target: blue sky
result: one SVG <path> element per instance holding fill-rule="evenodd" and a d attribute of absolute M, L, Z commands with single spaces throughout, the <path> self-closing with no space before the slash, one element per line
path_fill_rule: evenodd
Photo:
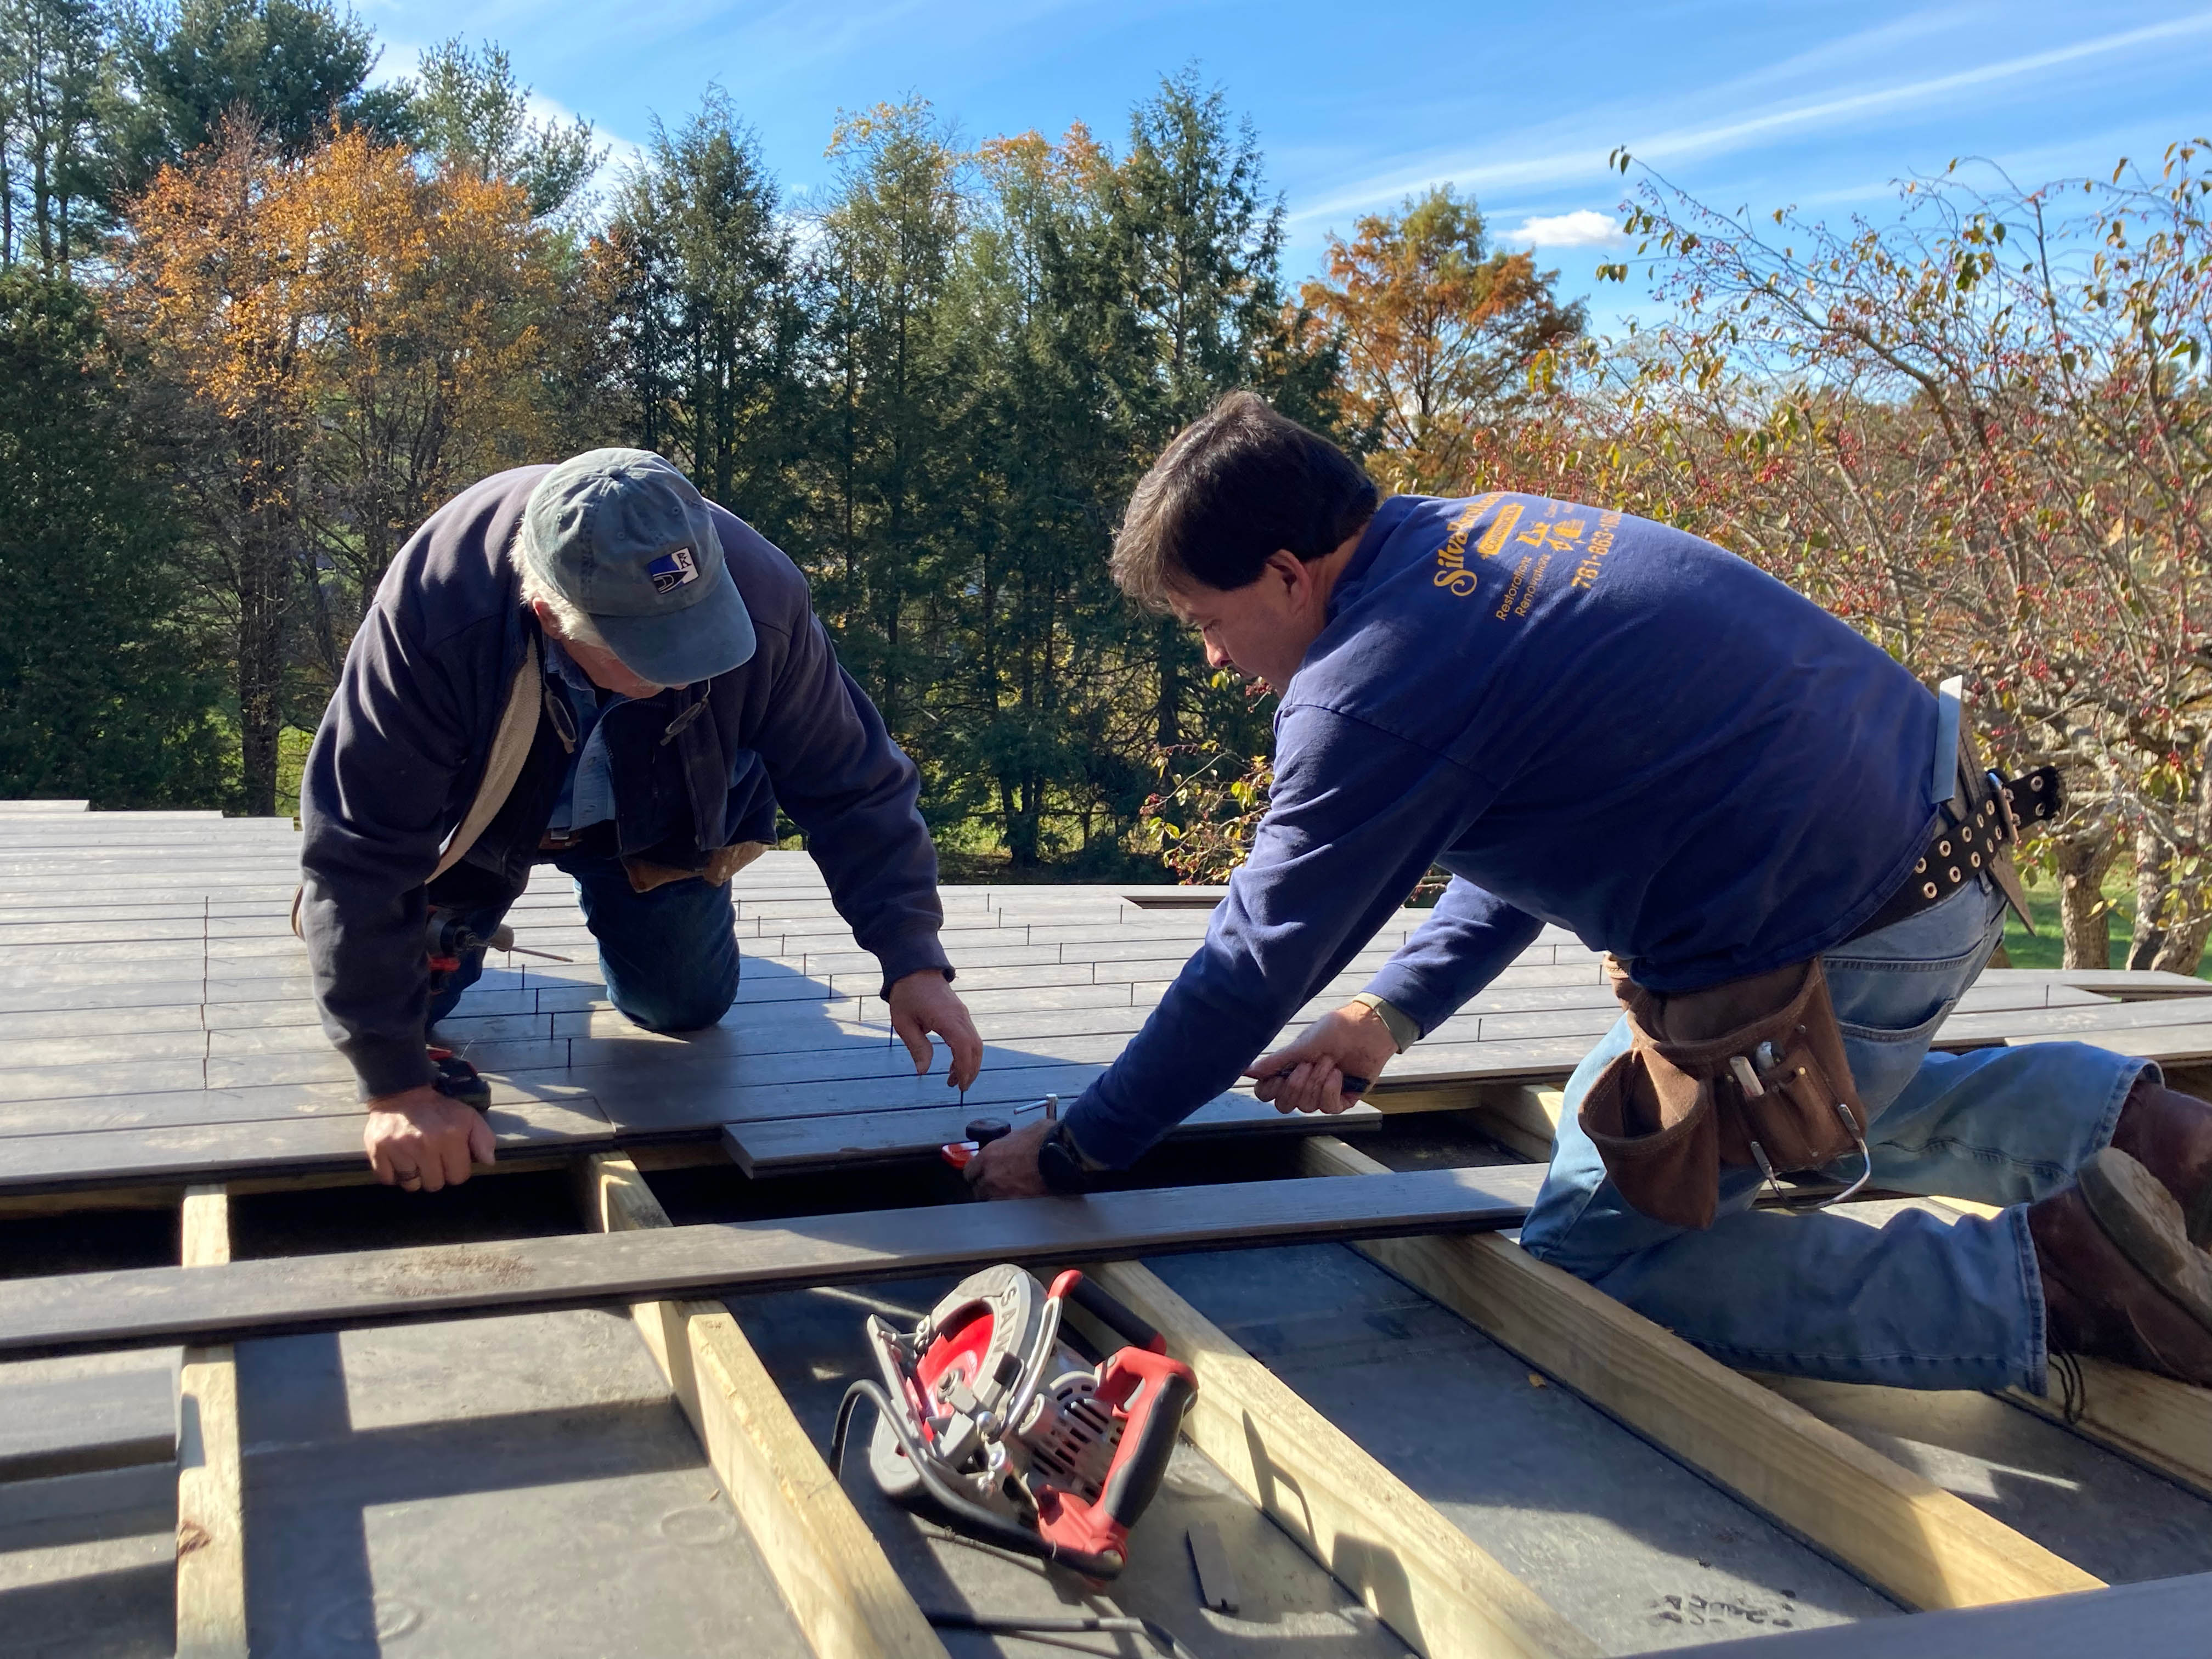
<path fill-rule="evenodd" d="M 452 33 L 499 40 L 544 100 L 591 118 L 619 152 L 647 135 L 652 116 L 679 119 L 716 81 L 758 131 L 768 161 L 794 195 L 825 185 L 823 149 L 837 111 L 919 93 L 972 138 L 1084 122 L 1111 143 L 1162 73 L 1192 64 L 1257 126 L 1273 184 L 1287 199 L 1291 277 L 1315 272 L 1327 233 L 1432 183 L 1449 180 L 1477 196 L 1501 245 L 1535 246 L 1568 294 L 1587 294 L 1623 188 L 1605 159 L 1620 143 L 1714 205 L 1799 206 L 1817 217 L 1884 210 L 1896 179 L 1968 155 L 1992 158 L 2022 182 L 2109 169 L 2121 155 L 2154 160 L 2171 140 L 2212 130 L 2212 9 L 2108 0 L 2094 6 L 2021 0 L 1930 7 L 1717 0 L 1632 4 L 1404 3 L 1379 9 L 1304 0 L 1126 0 L 1117 4 L 975 0 L 356 0 L 386 45 L 385 72 L 405 72 L 421 46 Z M 1627 295 L 1608 284 L 1593 307 L 1601 326 L 1616 319 Z"/>

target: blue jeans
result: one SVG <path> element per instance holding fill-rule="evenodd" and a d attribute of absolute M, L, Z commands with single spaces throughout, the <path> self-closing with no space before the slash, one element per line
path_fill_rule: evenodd
<path fill-rule="evenodd" d="M 611 1001 L 634 1023 L 653 1031 L 686 1031 L 716 1024 L 734 1000 L 741 973 L 731 888 L 693 878 L 665 884 L 642 894 L 635 891 L 618 857 L 572 851 L 550 860 L 575 880 L 584 917 L 599 947 L 600 965 Z M 451 1013 L 463 994 L 482 975 L 484 952 L 465 952 L 459 967 L 429 1006 L 432 1025 Z M 501 905 L 462 912 L 465 922 L 479 935 L 489 935 L 509 907 Z"/>
<path fill-rule="evenodd" d="M 1722 1170 L 1719 1216 L 1709 1230 L 1688 1231 L 1650 1219 L 1624 1203 L 1577 1119 L 1581 1101 L 1604 1066 L 1630 1046 L 1625 1017 L 1583 1060 L 1569 1083 L 1550 1170 L 1520 1240 L 1531 1255 L 1571 1272 L 1732 1366 L 1828 1379 L 1927 1389 L 2042 1388 L 2046 1358 L 2041 1283 L 2023 1206 L 2066 1185 L 2080 1164 L 2108 1143 L 2128 1092 L 2148 1063 L 2081 1043 L 2052 1042 L 1930 1055 L 1929 1040 L 2002 938 L 2003 898 L 1990 884 L 1968 886 L 1930 909 L 1836 948 L 1824 962 L 1854 1079 L 1869 1114 L 1873 1186 L 2008 1206 L 2000 1216 L 1946 1224 L 1920 1211 L 1900 1212 L 1878 1228 L 1837 1213 L 1792 1214 L 1751 1208 L 1761 1182 L 1756 1170 Z M 1856 1152 L 1830 1172 L 1848 1180 L 1858 1173 Z"/>

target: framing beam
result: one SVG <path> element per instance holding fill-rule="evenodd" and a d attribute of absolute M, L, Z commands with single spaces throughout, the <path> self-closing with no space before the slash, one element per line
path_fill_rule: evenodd
<path fill-rule="evenodd" d="M 176 1553 L 176 1638 L 178 1659 L 245 1659 L 248 1653 L 238 1396 L 234 1349 L 226 1345 L 185 1347 L 180 1372 Z M 188 1189 L 181 1210 L 181 1262 L 186 1269 L 222 1266 L 231 1260 L 227 1190 L 215 1185 Z"/>
<path fill-rule="evenodd" d="M 1151 1271 L 1135 1261 L 1089 1267 L 1091 1277 L 1166 1336 L 1170 1352 L 1191 1365 L 1200 1382 L 1196 1399 L 1183 1425 L 1184 1436 L 1315 1559 L 1425 1659 L 1579 1659 L 1600 1651 L 1583 1634 Z"/>
<path fill-rule="evenodd" d="M 2058 1399 L 2037 1396 L 2020 1389 L 2006 1389 L 2002 1399 L 2051 1419 L 2207 1497 L 2212 1497 L 2212 1389 L 2194 1387 L 2140 1370 L 2082 1356 L 2074 1356 L 2082 1380 L 2080 1416 L 2069 1419 Z"/>
<path fill-rule="evenodd" d="M 1916 1608 L 1967 1607 L 2097 1588 L 2102 1582 L 1706 1355 L 1571 1275 L 1538 1261 L 1506 1239 L 1488 1237 L 1407 1238 L 1358 1245 L 1363 1254 L 1455 1311 L 1505 1346 Z M 1387 1167 L 1341 1142 L 1318 1138 L 1302 1144 L 1306 1167 L 1313 1174 L 1376 1176 Z"/>
<path fill-rule="evenodd" d="M 945 1659 L 945 1650 L 732 1316 L 718 1301 L 638 1302 L 630 1313 L 809 1644 L 820 1659 Z M 597 1154 L 581 1168 L 585 1207 L 594 1227 L 608 1232 L 669 1228 L 672 1224 L 633 1160 L 620 1154 Z"/>

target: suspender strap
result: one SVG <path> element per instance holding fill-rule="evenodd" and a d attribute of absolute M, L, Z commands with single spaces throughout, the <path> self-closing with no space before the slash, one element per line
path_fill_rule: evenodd
<path fill-rule="evenodd" d="M 533 637 L 526 642 L 526 655 L 514 679 L 495 737 L 482 782 L 463 820 L 453 834 L 430 877 L 434 881 L 460 861 L 505 804 L 525 767 L 533 743 L 542 703 L 541 676 L 537 641 Z"/>

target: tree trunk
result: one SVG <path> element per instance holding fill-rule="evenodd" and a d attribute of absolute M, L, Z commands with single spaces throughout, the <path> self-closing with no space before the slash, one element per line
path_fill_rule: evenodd
<path fill-rule="evenodd" d="M 2170 848 L 2145 830 L 2136 836 L 2135 864 L 2136 909 L 2126 966 L 2130 970 L 2148 970 L 2166 942 L 2166 929 L 2163 920 L 2169 901 Z"/>
<path fill-rule="evenodd" d="M 2061 930 L 2064 967 L 2069 969 L 2110 968 L 2110 919 L 2101 887 L 2121 848 L 2118 839 L 2107 826 L 2059 840 L 2053 851 L 2060 880 Z"/>
<path fill-rule="evenodd" d="M 2150 964 L 2153 969 L 2194 977 L 2201 963 L 2209 933 L 2212 934 L 2212 915 L 2199 914 L 2170 927 Z"/>

